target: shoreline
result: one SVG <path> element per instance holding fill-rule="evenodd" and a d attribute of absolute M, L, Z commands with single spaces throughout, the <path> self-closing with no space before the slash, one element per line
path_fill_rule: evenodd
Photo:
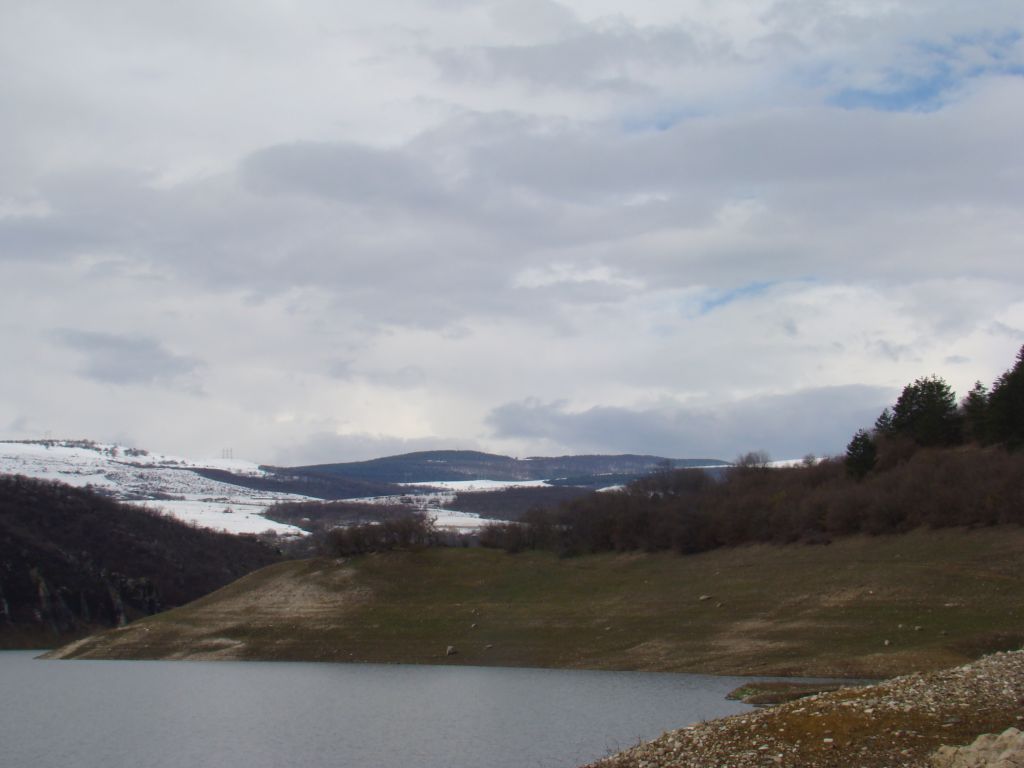
<path fill-rule="evenodd" d="M 943 746 L 972 744 L 979 736 L 1024 727 L 1024 650 L 993 654 L 971 663 L 939 671 L 906 675 L 861 688 L 843 688 L 752 712 L 709 721 L 666 732 L 662 737 L 589 764 L 583 768 L 704 768 L 715 765 L 728 765 L 732 768 L 759 768 L 767 764 L 806 768 L 930 768 L 933 755 Z"/>
<path fill-rule="evenodd" d="M 752 673 L 734 670 L 718 671 L 642 668 L 625 668 L 574 666 L 548 666 L 509 664 L 459 664 L 424 661 L 343 659 L 262 658 L 214 657 L 209 658 L 197 655 L 185 655 L 172 658 L 160 656 L 146 657 L 87 657 L 71 655 L 59 655 L 55 653 L 76 644 L 72 643 L 66 646 L 42 649 L 20 648 L 0 649 L 0 653 L 36 653 L 35 659 L 45 661 L 93 661 L 207 663 L 314 664 L 320 665 L 401 666 L 458 669 L 497 669 L 651 675 L 671 675 L 718 678 L 743 678 L 749 682 L 729 693 L 728 697 L 755 706 L 770 706 L 745 701 L 743 696 L 732 696 L 750 684 L 813 686 L 817 684 L 856 687 L 875 684 L 891 678 L 883 677 L 845 677 L 832 675 Z"/>

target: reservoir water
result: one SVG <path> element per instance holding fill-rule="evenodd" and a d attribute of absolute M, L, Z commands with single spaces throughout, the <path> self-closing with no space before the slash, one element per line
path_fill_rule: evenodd
<path fill-rule="evenodd" d="M 747 678 L 667 674 L 461 667 L 260 662 L 48 661 L 35 659 L 32 652 L 1 652 L 0 657 L 0 763 L 6 768 L 204 768 L 281 768 L 570 768 L 690 723 L 743 711 L 749 707 L 723 698 Z"/>

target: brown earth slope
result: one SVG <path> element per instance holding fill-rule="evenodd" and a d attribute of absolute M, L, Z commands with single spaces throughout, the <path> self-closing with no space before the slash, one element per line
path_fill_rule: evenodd
<path fill-rule="evenodd" d="M 1020 648 L 1024 640 L 1024 528 L 1010 526 L 980 530 L 919 531 L 900 536 L 854 537 L 825 546 L 758 545 L 682 557 L 672 555 L 610 554 L 561 559 L 542 553 L 505 554 L 480 548 L 399 552 L 340 561 L 323 559 L 282 563 L 258 571 L 196 602 L 60 649 L 53 656 L 100 658 L 216 658 L 430 663 L 878 678 L 959 664 L 991 651 Z"/>

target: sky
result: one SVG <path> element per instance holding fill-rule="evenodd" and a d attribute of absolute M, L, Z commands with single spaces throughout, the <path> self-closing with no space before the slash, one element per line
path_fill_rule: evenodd
<path fill-rule="evenodd" d="M 462 447 L 521 456 L 603 452 L 727 458 L 760 449 L 777 459 L 836 454 L 916 377 L 940 374 L 963 396 L 976 379 L 988 384 L 1009 367 L 1024 341 L 1024 20 L 1019 0 L 632 0 L 378 0 L 373 3 L 261 0 L 4 1 L 0 13 L 0 438 L 86 437 L 200 458 L 223 454 L 279 465 L 355 460 L 416 450 Z"/>

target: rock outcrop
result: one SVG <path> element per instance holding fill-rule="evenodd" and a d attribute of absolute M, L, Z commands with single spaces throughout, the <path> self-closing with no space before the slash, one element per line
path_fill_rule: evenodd
<path fill-rule="evenodd" d="M 941 747 L 932 757 L 932 768 L 1024 768 L 1024 733 L 1012 726 L 1000 734 L 985 734 L 979 737 L 970 745 L 961 747 L 947 746 Z"/>

